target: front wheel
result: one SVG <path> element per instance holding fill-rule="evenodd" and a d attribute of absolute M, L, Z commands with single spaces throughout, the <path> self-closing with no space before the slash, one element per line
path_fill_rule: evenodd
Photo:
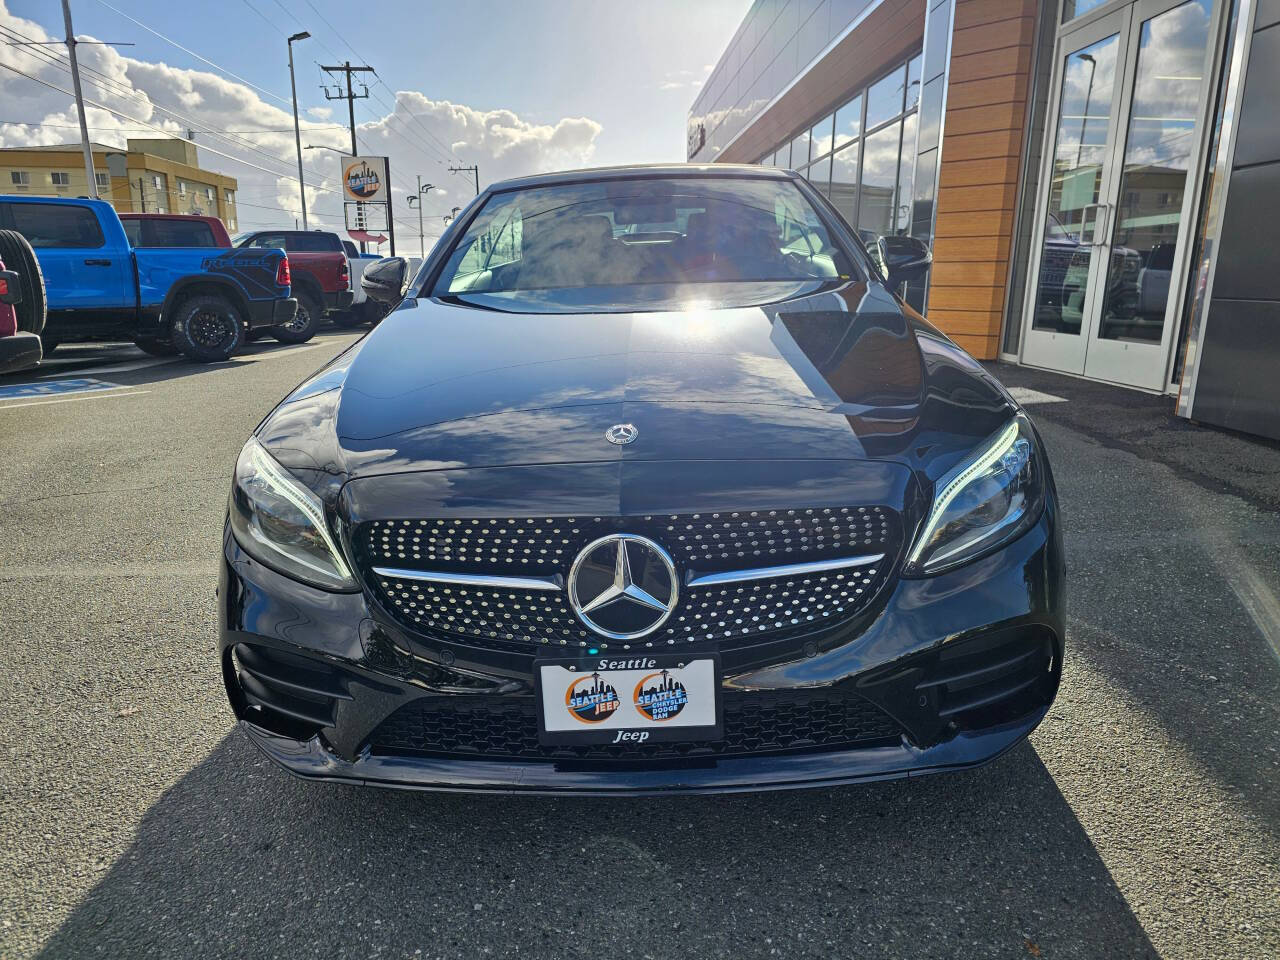
<path fill-rule="evenodd" d="M 333 318 L 334 324 L 341 328 L 348 329 L 352 329 L 363 325 L 366 321 L 363 311 L 353 309 L 334 313 Z"/>
<path fill-rule="evenodd" d="M 170 325 L 172 343 L 179 353 L 197 362 L 220 362 L 228 359 L 243 345 L 244 329 L 238 314 L 229 302 L 217 295 L 199 295 L 184 301 L 174 310 Z"/>
<path fill-rule="evenodd" d="M 145 353 L 157 357 L 170 357 L 178 354 L 178 350 L 170 341 L 151 337 L 137 337 L 134 342 L 137 347 Z"/>
<path fill-rule="evenodd" d="M 302 294 L 297 297 L 298 307 L 293 319 L 287 323 L 272 328 L 272 334 L 278 342 L 289 344 L 298 344 L 310 340 L 316 331 L 323 313 L 323 306 L 310 296 Z"/>

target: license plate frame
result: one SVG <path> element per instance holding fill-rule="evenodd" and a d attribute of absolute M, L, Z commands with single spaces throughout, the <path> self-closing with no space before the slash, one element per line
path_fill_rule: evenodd
<path fill-rule="evenodd" d="M 627 656 L 584 656 L 573 658 L 546 658 L 533 661 L 539 743 L 550 746 L 607 744 L 624 746 L 723 739 L 723 706 L 720 659 L 716 653 L 697 654 L 662 654 Z M 617 704 L 601 720 L 585 719 L 570 704 L 570 694 L 588 697 L 579 709 L 590 715 L 609 700 L 607 693 L 590 694 L 598 685 L 580 683 L 592 676 L 604 681 Z M 589 696 L 596 696 L 594 708 Z"/>

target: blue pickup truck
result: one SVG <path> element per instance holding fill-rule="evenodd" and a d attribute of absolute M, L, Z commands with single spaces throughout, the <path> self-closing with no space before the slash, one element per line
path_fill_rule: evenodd
<path fill-rule="evenodd" d="M 24 235 L 34 249 L 44 277 L 48 314 L 42 337 L 45 356 L 63 340 L 127 340 L 156 355 L 179 353 L 200 362 L 225 360 L 240 348 L 250 330 L 287 328 L 297 311 L 297 301 L 291 297 L 289 261 L 281 249 L 133 248 L 112 205 L 100 200 L 0 195 L 0 229 L 12 229 Z"/>

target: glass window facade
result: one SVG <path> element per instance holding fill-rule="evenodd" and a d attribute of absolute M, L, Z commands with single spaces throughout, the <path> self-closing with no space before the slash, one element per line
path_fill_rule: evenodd
<path fill-rule="evenodd" d="M 921 86 L 921 56 L 901 64 L 841 104 L 833 113 L 824 115 L 780 147 L 776 155 L 766 154 L 760 162 L 795 169 L 828 197 L 847 222 L 867 241 L 881 234 L 908 234 L 912 231 L 917 128 Z"/>

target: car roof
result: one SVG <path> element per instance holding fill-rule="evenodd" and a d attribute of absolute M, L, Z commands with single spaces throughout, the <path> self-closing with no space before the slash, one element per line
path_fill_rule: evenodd
<path fill-rule="evenodd" d="M 120 219 L 174 220 L 196 220 L 208 222 L 221 219 L 213 215 L 137 212 L 125 212 L 119 214 Z"/>
<path fill-rule="evenodd" d="M 793 179 L 799 175 L 789 170 L 752 164 L 730 164 L 726 163 L 704 164 L 636 164 L 577 169 L 510 179 L 493 183 L 486 188 L 487 192 L 497 192 L 567 183 L 575 183 L 624 178 L 628 175 L 651 177 L 710 176 L 730 176 L 760 179 Z"/>

